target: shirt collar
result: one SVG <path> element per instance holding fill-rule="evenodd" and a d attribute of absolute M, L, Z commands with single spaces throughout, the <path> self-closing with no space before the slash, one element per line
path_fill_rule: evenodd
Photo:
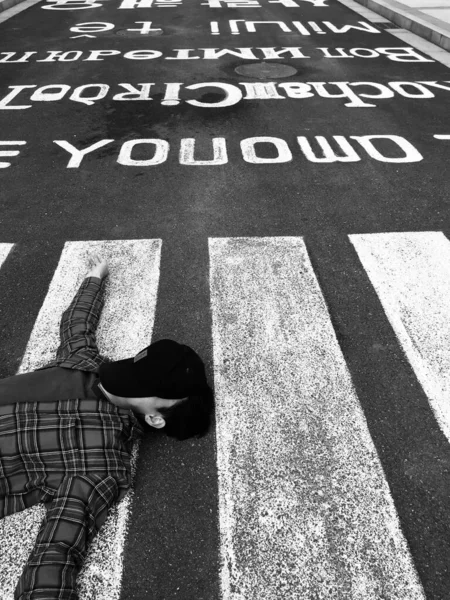
<path fill-rule="evenodd" d="M 91 388 L 91 389 L 98 399 L 109 400 L 99 387 L 100 380 L 98 377 L 94 382 Z"/>

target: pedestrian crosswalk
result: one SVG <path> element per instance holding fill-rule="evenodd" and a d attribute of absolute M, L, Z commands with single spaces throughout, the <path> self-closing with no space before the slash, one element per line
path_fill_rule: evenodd
<path fill-rule="evenodd" d="M 217 462 L 221 568 L 220 579 L 222 600 L 264 600 L 345 598 L 363 600 L 382 598 L 412 600 L 426 598 L 400 526 L 391 495 L 343 354 L 338 343 L 327 306 L 310 259 L 307 241 L 299 237 L 209 238 L 209 273 L 216 408 Z M 440 231 L 354 235 L 349 236 L 409 362 L 428 397 L 440 428 L 449 437 L 450 351 L 445 343 L 450 339 L 450 242 Z M 67 242 L 33 329 L 19 371 L 33 370 L 51 360 L 57 348 L 59 319 L 85 275 L 87 254 L 96 251 L 111 265 L 105 303 L 97 338 L 100 351 L 114 360 L 133 355 L 151 341 L 158 293 L 162 240 L 142 240 Z M 112 600 L 119 599 L 126 525 L 132 506 L 132 491 L 116 508 L 93 544 L 80 580 L 80 600 Z M 14 588 L 43 516 L 42 506 L 0 521 L 0 599 L 12 600 Z M 0 244 L 0 267 L 14 245 Z"/>

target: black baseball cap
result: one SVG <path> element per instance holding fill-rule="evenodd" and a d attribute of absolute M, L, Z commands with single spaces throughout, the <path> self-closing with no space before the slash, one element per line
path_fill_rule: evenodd
<path fill-rule="evenodd" d="M 133 357 L 128 359 L 102 364 L 99 369 L 100 382 L 107 392 L 122 397 L 143 397 L 156 396 L 166 399 L 180 399 L 193 394 L 200 394 L 207 386 L 204 365 L 201 359 L 192 348 L 168 339 L 164 339 L 153 343 Z"/>

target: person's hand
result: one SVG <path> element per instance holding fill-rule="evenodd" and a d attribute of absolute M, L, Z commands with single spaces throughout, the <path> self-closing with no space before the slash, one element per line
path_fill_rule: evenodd
<path fill-rule="evenodd" d="M 107 276 L 109 272 L 109 269 L 106 261 L 96 254 L 92 254 L 92 255 L 88 257 L 88 264 L 89 270 L 85 277 L 96 277 L 100 279 L 100 280 Z"/>

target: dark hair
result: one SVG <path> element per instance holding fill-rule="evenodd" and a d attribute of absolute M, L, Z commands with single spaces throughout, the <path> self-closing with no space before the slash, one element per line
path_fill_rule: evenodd
<path fill-rule="evenodd" d="M 203 387 L 188 395 L 187 399 L 181 400 L 169 408 L 161 407 L 157 410 L 164 418 L 166 423 L 163 430 L 168 436 L 173 437 L 179 440 L 184 440 L 194 436 L 201 437 L 205 435 L 209 429 L 214 405 L 213 396 L 213 392 L 209 386 L 201 386 Z"/>

